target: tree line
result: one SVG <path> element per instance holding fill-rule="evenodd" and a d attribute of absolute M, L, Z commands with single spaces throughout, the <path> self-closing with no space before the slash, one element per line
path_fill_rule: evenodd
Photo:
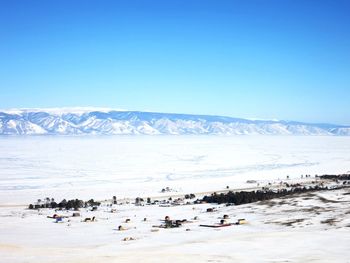
<path fill-rule="evenodd" d="M 250 203 L 267 200 L 281 197 L 298 193 L 302 193 L 314 191 L 324 190 L 328 190 L 328 187 L 322 187 L 317 185 L 315 186 L 305 187 L 301 187 L 293 188 L 289 190 L 288 189 L 270 190 L 244 191 L 236 192 L 230 191 L 226 193 L 219 193 L 221 194 L 214 193 L 209 196 L 204 196 L 201 202 L 213 203 L 224 204 L 222 203 L 238 205 Z"/>
<path fill-rule="evenodd" d="M 80 208 L 82 208 L 98 206 L 102 203 L 95 201 L 92 199 L 89 200 L 84 202 L 83 200 L 76 199 L 68 200 L 64 199 L 60 202 L 58 203 L 53 200 L 55 199 L 51 199 L 47 198 L 46 200 L 42 201 L 41 202 L 40 198 L 36 204 L 29 204 L 28 208 L 31 209 L 50 208 L 64 210 L 62 209 L 70 210 L 72 209 L 77 210 Z"/>

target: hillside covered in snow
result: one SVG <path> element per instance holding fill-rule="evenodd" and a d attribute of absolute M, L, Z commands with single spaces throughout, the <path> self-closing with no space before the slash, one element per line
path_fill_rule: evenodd
<path fill-rule="evenodd" d="M 124 111 L 94 108 L 90 109 L 84 109 L 75 108 L 71 109 L 30 109 L 4 110 L 0 111 L 0 135 L 82 135 L 86 134 L 99 135 L 137 134 L 152 135 L 186 135 L 191 134 L 195 135 L 199 134 L 216 135 L 346 135 L 350 135 L 350 126 L 346 126 L 327 124 L 314 124 L 289 121 L 259 120 L 252 120 L 219 116 L 176 114 L 146 112 L 134 111 Z"/>

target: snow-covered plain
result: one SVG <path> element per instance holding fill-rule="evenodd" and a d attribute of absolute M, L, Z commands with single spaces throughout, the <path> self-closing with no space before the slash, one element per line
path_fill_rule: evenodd
<path fill-rule="evenodd" d="M 246 181 L 251 179 L 270 181 L 285 179 L 287 175 L 293 180 L 303 174 L 332 174 L 345 173 L 350 170 L 350 137 L 318 136 L 240 136 L 228 137 L 206 136 L 158 136 L 83 137 L 0 137 L 0 262 L 195 262 L 349 262 L 350 224 L 349 189 L 307 194 L 291 198 L 233 207 L 219 206 L 216 213 L 205 213 L 206 208 L 213 205 L 197 205 L 170 207 L 122 205 L 117 207 L 117 213 L 109 213 L 106 206 L 95 212 L 82 210 L 82 219 L 73 217 L 70 223 L 56 224 L 45 216 L 54 214 L 53 210 L 31 211 L 20 205 L 32 203 L 39 198 L 52 197 L 59 201 L 63 198 L 70 199 L 75 198 L 104 200 L 116 195 L 119 200 L 128 197 L 161 196 L 160 189 L 167 187 L 179 191 L 171 194 L 194 193 L 226 189 L 227 184 L 231 189 L 249 186 Z M 178 219 L 199 217 L 199 220 L 177 229 L 161 229 L 157 232 L 151 232 L 152 225 L 160 224 L 165 215 Z M 218 230 L 198 227 L 199 223 L 216 223 L 223 214 L 228 214 L 233 222 L 239 218 L 247 218 L 249 225 L 234 226 Z M 83 217 L 97 216 L 98 221 L 93 223 L 81 223 Z M 123 231 L 115 230 L 121 223 L 129 230 Z M 123 242 L 124 237 L 132 237 L 137 240 Z M 130 218 L 132 223 L 124 224 L 125 218 Z M 148 220 L 143 222 L 145 216 Z"/>
<path fill-rule="evenodd" d="M 158 195 L 162 188 L 169 187 L 183 193 L 217 190 L 226 186 L 235 187 L 244 186 L 244 182 L 249 179 L 284 179 L 288 174 L 291 178 L 306 174 L 344 173 L 350 170 L 350 137 L 315 136 L 236 136 L 228 137 L 206 136 L 162 136 L 80 137 L 0 137 L 0 203 L 5 204 L 17 203 L 26 204 L 40 198 L 53 197 L 58 200 L 62 198 L 88 198 L 103 199 L 110 198 L 114 195 L 119 198 L 152 195 Z"/>

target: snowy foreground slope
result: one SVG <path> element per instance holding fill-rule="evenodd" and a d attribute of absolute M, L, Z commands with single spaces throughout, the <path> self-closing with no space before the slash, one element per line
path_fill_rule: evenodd
<path fill-rule="evenodd" d="M 62 223 L 54 223 L 54 219 L 46 218 L 58 212 L 49 209 L 37 210 L 28 210 L 21 207 L 0 207 L 0 262 L 17 263 L 27 262 L 80 263 L 87 262 L 91 263 L 144 262 L 148 263 L 181 262 L 195 263 L 210 262 L 241 262 L 248 263 L 267 262 L 271 263 L 284 262 L 302 263 L 307 262 L 330 263 L 349 263 L 350 219 L 349 203 L 350 199 L 350 188 L 333 191 L 324 191 L 302 194 L 289 197 L 236 206 L 230 206 L 210 204 L 172 206 L 168 207 L 150 206 L 136 206 L 131 204 L 115 205 L 116 212 L 111 213 L 111 208 L 105 204 L 96 211 L 81 209 L 81 217 L 73 217 L 65 218 Z M 228 215 L 228 222 L 234 222 L 240 218 L 246 218 L 247 224 L 213 229 L 198 226 L 202 223 L 211 224 L 218 222 L 224 215 Z M 163 229 L 153 227 L 161 224 L 166 214 L 174 219 L 189 219 L 189 222 L 178 228 Z M 74 211 L 60 211 L 61 215 L 71 216 Z M 84 218 L 96 217 L 96 222 L 84 222 Z M 215 207 L 215 211 L 211 213 L 205 212 L 208 207 Z M 124 227 L 124 231 L 118 231 L 119 224 Z M 128 217 L 130 222 L 125 222 Z"/>
<path fill-rule="evenodd" d="M 256 134 L 281 135 L 350 135 L 350 126 L 344 126 L 328 124 L 314 124 L 288 121 L 258 120 L 252 120 L 219 116 L 176 114 L 159 113 L 132 111 L 122 111 L 96 108 L 86 109 L 75 108 L 69 109 L 29 109 L 7 110 L 0 111 L 0 135 L 38 135 L 42 134 L 57 135 L 75 135 L 92 134 L 105 135 L 128 134 L 143 134 L 147 135 L 168 134 L 174 134 L 178 135 L 189 134 L 239 135 L 245 134 L 249 135 Z"/>

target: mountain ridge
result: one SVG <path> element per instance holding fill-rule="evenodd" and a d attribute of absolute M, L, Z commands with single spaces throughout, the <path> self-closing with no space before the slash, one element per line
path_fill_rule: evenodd
<path fill-rule="evenodd" d="M 0 135 L 82 135 L 86 134 L 97 135 L 120 135 L 124 134 L 165 135 L 209 134 L 218 135 L 322 135 L 335 135 L 350 136 L 350 126 L 322 123 L 309 123 L 293 121 L 275 120 L 255 120 L 215 115 L 203 115 L 133 111 L 103 108 L 80 108 L 75 108 L 16 109 L 4 110 L 0 110 Z"/>

